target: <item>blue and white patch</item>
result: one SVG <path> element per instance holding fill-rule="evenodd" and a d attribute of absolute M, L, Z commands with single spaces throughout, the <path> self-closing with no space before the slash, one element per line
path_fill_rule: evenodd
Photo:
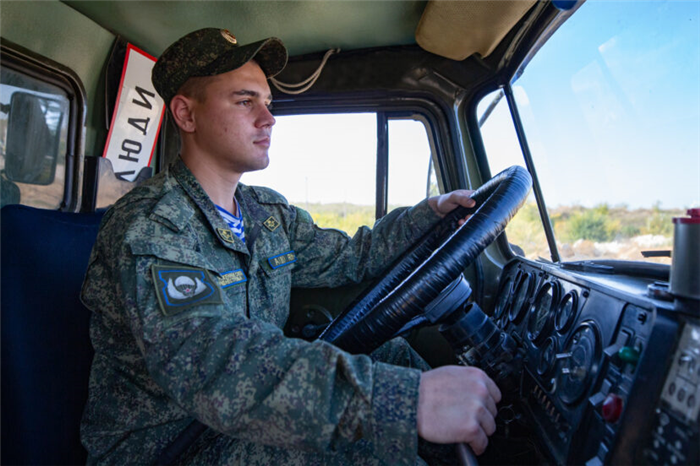
<path fill-rule="evenodd" d="M 269 264 L 272 269 L 275 269 L 292 264 L 292 263 L 296 262 L 296 257 L 295 252 L 292 250 L 287 252 L 270 257 L 267 259 Z"/>
<path fill-rule="evenodd" d="M 236 285 L 244 283 L 248 280 L 242 268 L 231 271 L 222 273 L 217 279 L 219 286 L 223 289 Z"/>
<path fill-rule="evenodd" d="M 163 313 L 167 316 L 175 315 L 194 305 L 211 304 L 222 304 L 221 292 L 217 283 L 206 270 L 182 266 L 175 267 L 171 266 L 162 266 L 154 264 L 151 269 L 158 299 Z"/>

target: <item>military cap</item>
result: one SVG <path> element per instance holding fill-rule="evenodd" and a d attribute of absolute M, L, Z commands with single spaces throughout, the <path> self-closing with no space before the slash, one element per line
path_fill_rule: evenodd
<path fill-rule="evenodd" d="M 167 105 L 184 83 L 191 77 L 213 76 L 231 71 L 242 66 L 254 58 L 268 78 L 279 73 L 287 63 L 287 51 L 281 40 L 273 37 L 245 45 L 239 45 L 237 39 L 226 29 L 206 28 L 189 33 L 168 47 L 157 61 L 152 71 L 152 83 Z"/>

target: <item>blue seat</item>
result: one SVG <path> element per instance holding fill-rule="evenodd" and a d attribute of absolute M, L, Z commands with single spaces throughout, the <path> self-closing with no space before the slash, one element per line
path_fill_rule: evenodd
<path fill-rule="evenodd" d="M 79 424 L 87 397 L 89 373 L 93 352 L 89 337 L 89 311 L 79 302 L 79 293 L 101 218 L 101 213 L 79 214 L 45 210 L 19 205 L 7 205 L 0 210 L 1 232 L 1 351 L 2 377 L 1 382 L 2 464 L 85 464 L 86 453 L 79 441 Z"/>

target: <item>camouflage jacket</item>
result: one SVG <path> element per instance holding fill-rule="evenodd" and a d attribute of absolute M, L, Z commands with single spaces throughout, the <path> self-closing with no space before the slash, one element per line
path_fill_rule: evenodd
<path fill-rule="evenodd" d="M 341 450 L 362 438 L 376 445 L 375 454 L 391 463 L 416 461 L 416 412 L 419 371 L 373 361 L 365 355 L 352 356 L 324 342 L 308 342 L 284 337 L 281 330 L 288 316 L 291 287 L 333 287 L 374 277 L 439 219 L 425 201 L 412 208 L 395 210 L 375 224 L 373 231 L 363 226 L 352 239 L 342 232 L 315 227 L 308 213 L 287 203 L 283 197 L 270 189 L 240 185 L 235 194 L 244 214 L 246 245 L 233 235 L 191 172 L 180 159 L 172 167 L 127 194 L 106 213 L 91 256 L 81 300 L 92 310 L 91 337 L 95 350 L 88 401 L 81 428 L 82 440 L 89 453 L 89 461 L 127 464 L 152 463 L 162 449 L 195 418 L 219 432 L 232 437 L 273 446 L 323 452 Z"/>

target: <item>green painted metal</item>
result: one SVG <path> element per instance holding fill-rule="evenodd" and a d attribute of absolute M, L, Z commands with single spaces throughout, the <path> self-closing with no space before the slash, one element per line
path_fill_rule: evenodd
<path fill-rule="evenodd" d="M 172 41 L 193 30 L 204 27 L 218 27 L 230 30 L 241 42 L 247 43 L 271 36 L 279 37 L 287 44 L 291 56 L 326 50 L 337 47 L 348 50 L 390 45 L 415 44 L 415 29 L 427 2 L 423 0 L 383 1 L 330 0 L 292 1 L 85 1 L 64 0 L 64 2 L 109 30 L 121 35 L 127 40 L 154 55 L 159 55 Z"/>

